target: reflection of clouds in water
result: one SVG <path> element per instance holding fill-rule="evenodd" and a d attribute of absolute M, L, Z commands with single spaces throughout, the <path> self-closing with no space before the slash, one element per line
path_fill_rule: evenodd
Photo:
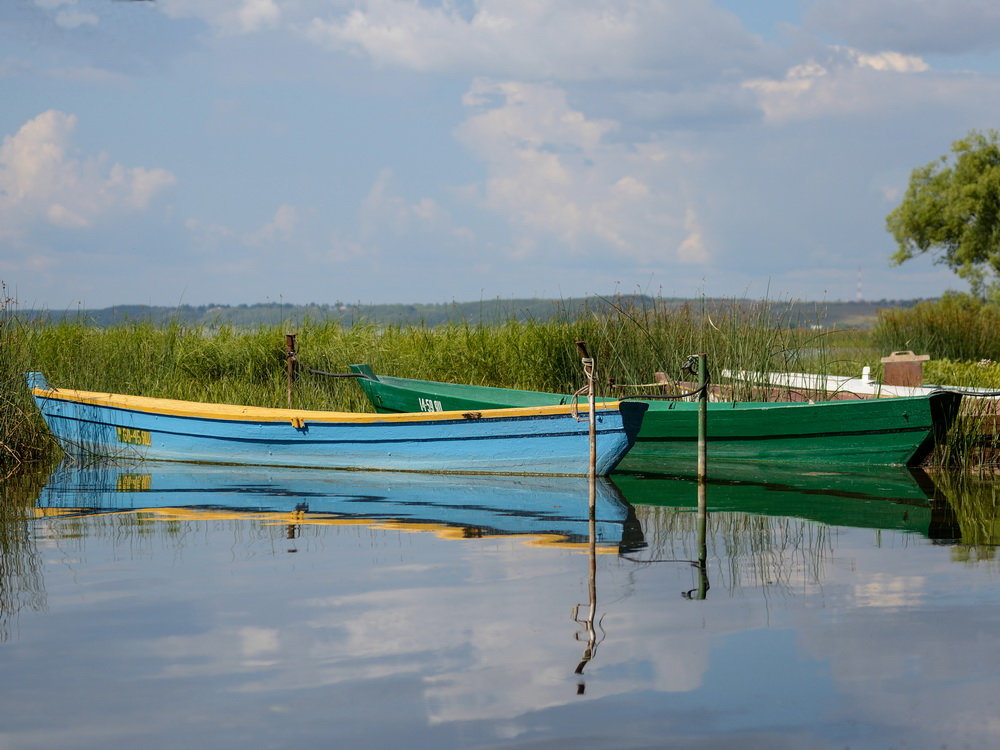
<path fill-rule="evenodd" d="M 222 627 L 192 636 L 170 636 L 153 641 L 150 645 L 151 652 L 168 662 L 164 667 L 162 677 L 188 677 L 198 675 L 213 675 L 233 673 L 273 666 L 279 663 L 279 657 L 282 650 L 282 639 L 277 629 L 247 626 L 243 627 Z"/>
<path fill-rule="evenodd" d="M 431 726 L 491 720 L 493 737 L 524 737 L 526 717 L 586 700 L 658 694 L 696 703 L 777 654 L 772 692 L 780 697 L 805 692 L 835 698 L 824 710 L 834 721 L 867 722 L 877 737 L 890 739 L 920 733 L 960 736 L 986 709 L 995 658 L 983 658 L 993 633 L 984 637 L 983 618 L 959 609 L 947 646 L 926 649 L 919 644 L 940 643 L 944 605 L 933 593 L 959 586 L 963 568 L 942 557 L 929 557 L 925 546 L 892 540 L 894 550 L 877 547 L 869 530 L 842 530 L 833 538 L 823 537 L 823 565 L 782 536 L 776 559 L 773 533 L 756 555 L 743 556 L 740 579 L 750 584 L 726 588 L 721 579 L 734 573 L 725 554 L 710 560 L 711 593 L 707 602 L 689 602 L 679 596 L 694 580 L 688 563 L 639 566 L 617 558 L 599 560 L 597 610 L 605 637 L 585 671 L 586 697 L 577 696 L 575 668 L 586 645 L 570 615 L 575 604 L 587 601 L 586 556 L 558 551 L 530 552 L 515 539 L 465 545 L 425 537 L 396 564 L 344 567 L 352 579 L 331 596 L 315 596 L 317 581 L 309 578 L 282 596 L 284 611 L 248 614 L 221 604 L 213 616 L 226 621 L 201 634 L 172 636 L 152 642 L 166 677 L 229 675 L 234 692 L 276 695 L 291 690 L 410 685 L 419 715 Z M 758 579 L 779 557 L 794 580 L 762 586 Z M 972 740 L 997 733 L 980 719 Z M 941 679 L 960 685 L 940 694 Z M 815 683 L 801 688 L 798 678 Z M 923 689 L 921 676 L 933 677 Z M 755 653 L 762 644 L 773 651 Z"/>
<path fill-rule="evenodd" d="M 922 576 L 891 576 L 880 574 L 875 574 L 869 580 L 854 586 L 854 606 L 863 607 L 896 608 L 917 606 L 923 601 L 925 580 Z"/>
<path fill-rule="evenodd" d="M 331 608 L 329 614 L 309 619 L 312 629 L 343 628 L 344 639 L 316 644 L 311 654 L 324 664 L 327 678 L 348 668 L 356 678 L 386 675 L 386 660 L 390 658 L 397 672 L 432 662 L 438 671 L 424 678 L 426 703 L 431 723 L 492 719 L 512 719 L 529 712 L 564 704 L 575 699 L 575 667 L 586 644 L 573 638 L 578 628 L 569 615 L 578 598 L 586 598 L 579 570 L 565 597 L 556 596 L 553 588 L 542 581 L 522 585 L 539 577 L 508 568 L 506 573 L 492 576 L 493 584 L 370 592 L 354 596 L 309 601 L 312 606 Z M 702 614 L 679 599 L 679 607 L 653 608 L 643 615 L 628 607 L 599 606 L 599 616 L 604 615 L 603 629 L 613 638 L 587 669 L 600 677 L 591 681 L 587 694 L 592 697 L 625 694 L 638 689 L 685 693 L 701 686 L 714 637 L 698 625 Z M 610 580 L 629 573 L 629 566 L 613 571 L 600 571 L 609 590 L 620 591 L 625 582 Z M 470 579 L 490 580 L 486 566 L 477 563 L 467 574 Z M 565 565 L 585 561 L 581 555 L 561 560 Z M 555 571 L 532 571 L 543 578 Z M 345 610 L 356 610 L 344 621 Z M 670 648 L 661 648 L 667 638 Z"/>
<path fill-rule="evenodd" d="M 975 602 L 969 599 L 969 577 L 975 573 L 951 562 L 945 554 L 930 556 L 909 537 L 869 536 L 870 532 L 848 531 L 841 536 L 840 564 L 830 566 L 824 583 L 826 607 L 795 610 L 797 643 L 808 656 L 828 664 L 844 720 L 886 733 L 886 747 L 919 728 L 926 746 L 1000 747 L 1000 720 L 993 719 L 996 676 L 995 643 L 1000 597 L 994 587 L 985 588 Z M 941 592 L 964 592 L 951 597 Z"/>
<path fill-rule="evenodd" d="M 461 580 L 427 586 L 429 565 L 392 565 L 397 587 L 340 596 L 299 598 L 279 629 L 262 623 L 218 625 L 201 634 L 169 636 L 151 641 L 150 649 L 163 663 L 161 676 L 175 678 L 238 675 L 233 688 L 240 692 L 263 693 L 322 688 L 410 675 L 420 677 L 428 721 L 433 724 L 475 720 L 512 721 L 528 713 L 577 701 L 575 668 L 587 643 L 574 637 L 580 629 L 570 616 L 574 605 L 587 599 L 586 556 L 562 552 L 524 555 L 521 541 L 507 540 L 484 551 L 480 545 L 457 562 Z M 631 566 L 611 567 L 598 573 L 599 615 L 610 638 L 587 668 L 588 698 L 648 690 L 677 693 L 700 688 L 714 637 L 699 625 L 701 615 L 677 595 L 679 606 L 654 608 L 644 614 L 619 602 L 600 603 L 601 580 L 608 591 L 621 591 Z M 368 585 L 386 581 L 386 569 L 377 566 L 363 573 Z"/>
<path fill-rule="evenodd" d="M 987 624 L 982 617 L 965 610 L 951 612 L 914 608 L 865 608 L 825 627 L 798 628 L 799 644 L 809 655 L 827 662 L 839 700 L 830 717 L 869 727 L 869 734 L 887 733 L 885 747 L 898 743 L 897 738 L 919 732 L 925 747 L 1000 747 L 1000 721 L 994 718 L 996 618 L 986 614 Z M 942 622 L 947 621 L 948 638 L 942 638 Z"/>
<path fill-rule="evenodd" d="M 429 719 L 432 723 L 493 719 L 513 720 L 525 714 L 565 704 L 577 699 L 575 687 L 579 680 L 572 671 L 584 647 L 584 642 L 573 642 L 577 649 L 567 648 L 569 628 L 548 652 L 510 659 L 510 652 L 474 651 L 474 664 L 428 678 L 426 691 Z M 708 662 L 710 636 L 704 634 L 700 637 L 679 639 L 669 651 L 648 651 L 641 649 L 599 648 L 597 658 L 586 666 L 588 700 L 647 690 L 670 693 L 691 691 L 700 687 Z M 615 627 L 614 638 L 630 639 L 630 635 Z"/>

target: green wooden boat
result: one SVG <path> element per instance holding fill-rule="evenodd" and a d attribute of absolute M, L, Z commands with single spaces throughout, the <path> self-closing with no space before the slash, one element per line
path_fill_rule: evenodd
<path fill-rule="evenodd" d="M 863 400 L 816 402 L 712 402 L 708 404 L 708 449 L 710 460 L 797 464 L 868 465 L 918 465 L 952 425 L 962 396 L 945 391 L 921 396 Z M 376 411 L 388 413 L 396 412 L 470 410 L 571 403 L 572 395 L 447 383 L 376 375 L 368 365 L 359 364 L 349 366 Z M 698 404 L 693 402 L 651 400 L 634 446 L 619 466 L 618 471 L 645 471 L 661 459 L 696 459 Z"/>

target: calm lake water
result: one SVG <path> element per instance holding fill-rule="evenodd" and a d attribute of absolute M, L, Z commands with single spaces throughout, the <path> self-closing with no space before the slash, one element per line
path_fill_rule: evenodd
<path fill-rule="evenodd" d="M 619 476 L 596 487 L 596 517 L 590 522 L 586 480 L 425 476 L 145 464 L 136 466 L 61 467 L 50 475 L 9 478 L 3 486 L 0 586 L 0 748 L 575 748 L 1000 748 L 1000 569 L 995 554 L 1000 531 L 996 486 L 891 470 L 853 474 L 718 467 L 707 490 L 708 516 L 698 516 L 696 485 L 685 476 Z"/>

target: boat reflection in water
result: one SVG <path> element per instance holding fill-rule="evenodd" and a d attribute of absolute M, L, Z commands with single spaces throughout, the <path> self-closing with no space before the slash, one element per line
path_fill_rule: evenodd
<path fill-rule="evenodd" d="M 930 476 L 920 470 L 903 467 L 859 467 L 844 471 L 806 466 L 788 468 L 748 463 L 710 462 L 707 495 L 708 508 L 712 511 L 798 518 L 832 526 L 915 532 L 934 540 L 956 540 L 960 535 L 952 510 Z M 649 471 L 615 475 L 615 481 L 630 504 L 692 510 L 697 506 L 696 481 L 692 467 L 682 463 L 657 462 L 648 466 Z"/>
<path fill-rule="evenodd" d="M 709 462 L 709 481 L 699 486 L 689 462 L 657 463 L 653 472 L 618 474 L 614 479 L 639 518 L 648 549 L 626 557 L 638 563 L 690 562 L 698 573 L 692 589 L 681 594 L 688 599 L 704 598 L 709 589 L 709 579 L 718 579 L 730 593 L 749 588 L 791 587 L 822 583 L 835 554 L 837 529 L 872 529 L 877 547 L 884 532 L 915 534 L 939 544 L 955 544 L 962 538 L 962 530 L 951 505 L 926 473 L 903 467 L 853 468 L 847 471 L 830 471 L 828 467 L 781 468 L 743 463 Z"/>
<path fill-rule="evenodd" d="M 595 485 L 595 514 L 589 517 L 586 480 L 431 476 L 169 465 L 62 467 L 42 491 L 32 482 L 9 522 L 5 584 L 31 587 L 32 596 L 0 597 L 0 606 L 20 608 L 9 621 L 6 725 L 27 727 L 21 745 L 53 746 L 52 736 L 77 738 L 89 746 L 196 745 L 210 735 L 217 745 L 315 746 L 318 737 L 335 746 L 467 748 L 470 739 L 493 746 L 568 746 L 587 736 L 600 748 L 649 746 L 668 736 L 687 746 L 844 746 L 863 733 L 872 746 L 996 746 L 996 731 L 965 721 L 975 731 L 955 738 L 953 716 L 988 715 L 999 662 L 988 637 L 997 612 L 996 564 L 966 565 L 991 554 L 997 539 L 997 489 L 957 507 L 960 531 L 923 475 L 904 471 L 775 473 L 711 463 L 705 513 L 699 513 L 699 486 L 680 466 L 675 474 L 622 474 Z M 451 541 L 490 534 L 527 534 L 488 540 Z"/>
<path fill-rule="evenodd" d="M 38 496 L 38 514 L 53 517 L 115 513 L 144 513 L 160 519 L 236 518 L 288 525 L 290 537 L 304 524 L 350 524 L 433 532 L 446 537 L 465 538 L 498 535 L 526 535 L 536 544 L 585 545 L 592 536 L 605 552 L 639 549 L 643 544 L 640 529 L 631 509 L 613 483 L 600 477 L 595 483 L 596 519 L 592 530 L 588 518 L 588 484 L 586 478 L 479 475 L 445 475 L 255 467 L 144 462 L 140 464 L 101 463 L 92 465 L 62 464 Z"/>

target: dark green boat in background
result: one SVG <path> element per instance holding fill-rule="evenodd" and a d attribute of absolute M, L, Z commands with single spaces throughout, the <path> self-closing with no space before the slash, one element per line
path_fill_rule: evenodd
<path fill-rule="evenodd" d="M 765 463 L 855 465 L 918 465 L 950 428 L 958 411 L 961 395 L 942 391 L 923 396 L 815 402 L 710 402 L 708 406 L 708 449 L 711 459 Z M 375 375 L 368 365 L 358 364 L 349 366 L 376 411 L 385 413 L 402 412 L 472 410 L 570 403 L 572 395 L 447 383 Z M 694 402 L 651 400 L 636 442 L 618 468 L 625 471 L 654 470 L 659 459 L 696 459 L 698 404 Z"/>

